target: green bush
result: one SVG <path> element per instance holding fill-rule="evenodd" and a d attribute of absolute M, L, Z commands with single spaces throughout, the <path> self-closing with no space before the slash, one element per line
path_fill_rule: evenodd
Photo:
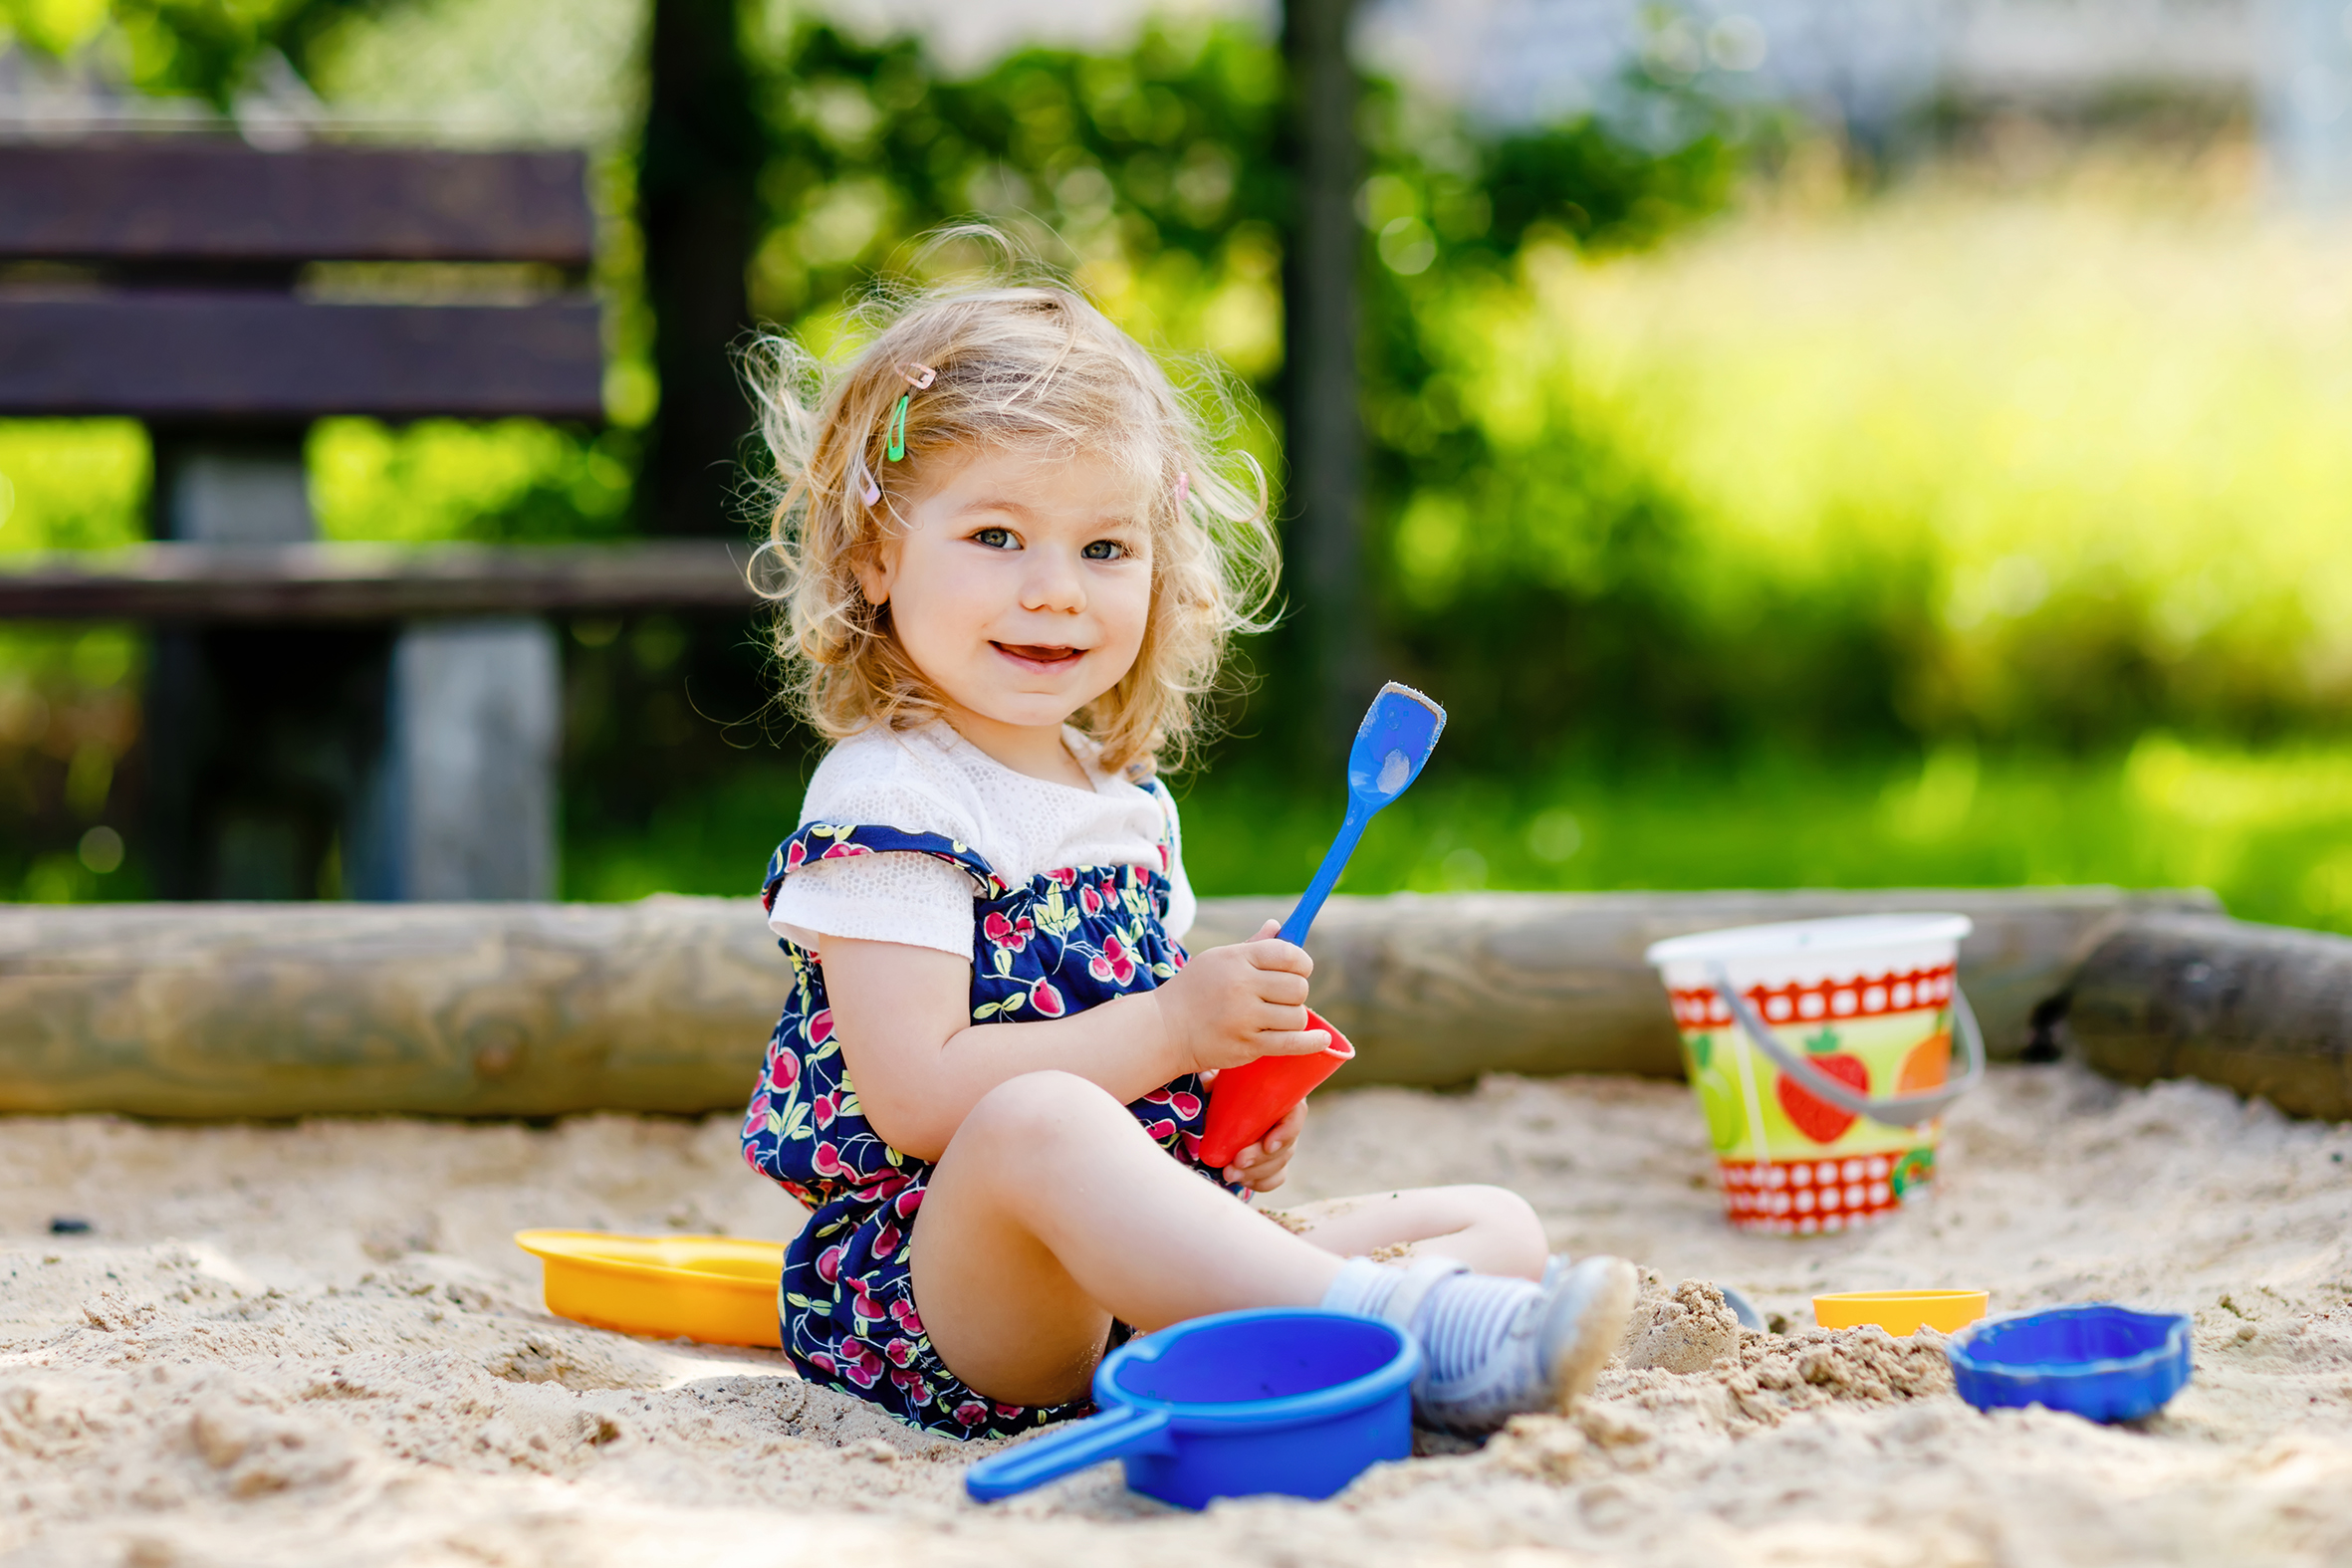
<path fill-rule="evenodd" d="M 2256 217 L 2148 213 L 2091 198 L 1964 202 L 1925 191 L 1808 219 L 1743 221 L 1639 258 L 1594 259 L 1552 246 L 1523 255 L 1515 289 L 1492 292 L 1447 339 L 1476 353 L 1472 417 L 1514 445 L 1494 481 L 1551 467 L 1551 432 L 1576 430 L 1645 482 L 1676 522 L 1673 631 L 1719 651 L 1709 686 L 1801 733 L 1829 695 L 1859 680 L 1898 731 L 2089 749 L 2121 747 L 2152 726 L 2248 741 L 2334 725 L 2352 702 L 2352 550 L 2342 497 L 2352 493 L 2352 317 L 2334 286 L 2348 257 L 2340 237 Z"/>
<path fill-rule="evenodd" d="M 122 865 L 122 844 L 136 800 L 127 767 L 141 721 L 137 691 L 146 653 L 142 634 L 124 626 L 0 623 L 0 896 L 60 902 L 97 896 Z M 144 434 L 129 421 L 0 420 L 0 570 L 10 556 L 43 551 L 116 547 L 143 538 L 148 456 Z M 124 894 L 136 890 L 135 870 L 120 882 Z"/>
<path fill-rule="evenodd" d="M 614 537 L 628 532 L 636 432 L 622 428 L 591 435 L 534 420 L 512 419 L 484 423 L 435 418 L 394 428 L 370 419 L 337 418 L 317 422 L 306 445 L 311 497 L 322 538 L 345 541 L 541 543 Z"/>

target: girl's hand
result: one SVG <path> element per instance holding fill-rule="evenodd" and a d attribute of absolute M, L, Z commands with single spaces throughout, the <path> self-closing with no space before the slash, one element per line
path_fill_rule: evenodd
<path fill-rule="evenodd" d="M 1268 1055 L 1310 1054 L 1329 1045 L 1327 1033 L 1306 1028 L 1306 1005 L 1312 962 L 1301 947 L 1272 938 L 1280 924 L 1270 920 L 1253 941 L 1208 950 L 1194 957 L 1176 976 L 1153 993 L 1181 1071 L 1198 1072 L 1237 1065 Z"/>
<path fill-rule="evenodd" d="M 1226 1181 L 1239 1183 L 1261 1193 L 1272 1191 L 1283 1184 L 1287 1167 L 1293 1158 L 1306 1114 L 1306 1104 L 1302 1099 L 1261 1141 L 1242 1150 L 1224 1173 Z"/>

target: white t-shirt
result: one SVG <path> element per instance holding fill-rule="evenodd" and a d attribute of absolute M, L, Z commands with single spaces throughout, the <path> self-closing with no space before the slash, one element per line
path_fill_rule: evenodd
<path fill-rule="evenodd" d="M 835 745 L 811 778 L 799 819 L 943 834 L 975 850 L 1005 882 L 1018 887 L 1045 871 L 1128 863 L 1162 871 L 1160 840 L 1169 840 L 1167 935 L 1179 940 L 1191 925 L 1197 907 L 1183 870 L 1177 808 L 1163 785 L 1135 784 L 1099 769 L 1099 748 L 1076 731 L 1064 728 L 1064 742 L 1092 784 L 1090 790 L 1035 779 L 999 764 L 942 722 L 898 733 L 878 726 Z M 935 948 L 967 958 L 973 954 L 976 882 L 958 866 L 916 853 L 882 853 L 804 865 L 784 879 L 770 914 L 771 928 L 815 952 L 823 934 Z"/>

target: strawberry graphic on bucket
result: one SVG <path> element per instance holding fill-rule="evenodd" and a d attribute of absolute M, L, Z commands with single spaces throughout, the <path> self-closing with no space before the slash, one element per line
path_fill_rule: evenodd
<path fill-rule="evenodd" d="M 1858 1119 L 1856 1113 L 1842 1110 L 1816 1096 L 1791 1077 L 1779 1076 L 1774 1083 L 1774 1094 L 1790 1123 L 1811 1142 L 1824 1145 L 1836 1142 Z M 1861 1058 L 1839 1052 L 1836 1031 L 1826 1028 L 1805 1040 L 1808 1062 L 1817 1069 L 1867 1095 L 1870 1087 L 1870 1073 Z"/>
<path fill-rule="evenodd" d="M 1717 1154 L 1728 1217 L 1736 1227 L 1796 1235 L 1839 1232 L 1883 1218 L 1929 1192 L 1943 1110 L 1983 1074 L 1983 1043 L 1957 984 L 1958 945 L 1972 924 L 1960 915 L 1880 915 L 1786 923 L 1692 935 L 1654 944 L 1647 956 L 1663 973 L 1690 1074 Z M 1947 1081 L 1955 1037 L 1966 1048 L 1968 1068 L 1958 1081 Z"/>

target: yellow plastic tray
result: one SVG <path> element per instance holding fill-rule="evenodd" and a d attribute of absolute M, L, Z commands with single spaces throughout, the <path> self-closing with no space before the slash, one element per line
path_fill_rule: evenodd
<path fill-rule="evenodd" d="M 658 1338 L 685 1337 L 708 1343 L 779 1347 L 778 1294 L 785 1242 L 708 1235 L 639 1236 L 565 1230 L 527 1230 L 515 1233 L 516 1244 L 543 1259 L 544 1298 L 550 1312 L 595 1326 Z"/>
<path fill-rule="evenodd" d="M 1825 1328 L 1848 1328 L 1874 1324 L 1899 1337 L 1914 1334 L 1924 1325 L 1949 1334 L 1985 1316 L 1988 1309 L 1988 1292 L 1981 1290 L 1947 1289 L 1843 1292 L 1814 1295 L 1812 1302 L 1818 1326 Z"/>

